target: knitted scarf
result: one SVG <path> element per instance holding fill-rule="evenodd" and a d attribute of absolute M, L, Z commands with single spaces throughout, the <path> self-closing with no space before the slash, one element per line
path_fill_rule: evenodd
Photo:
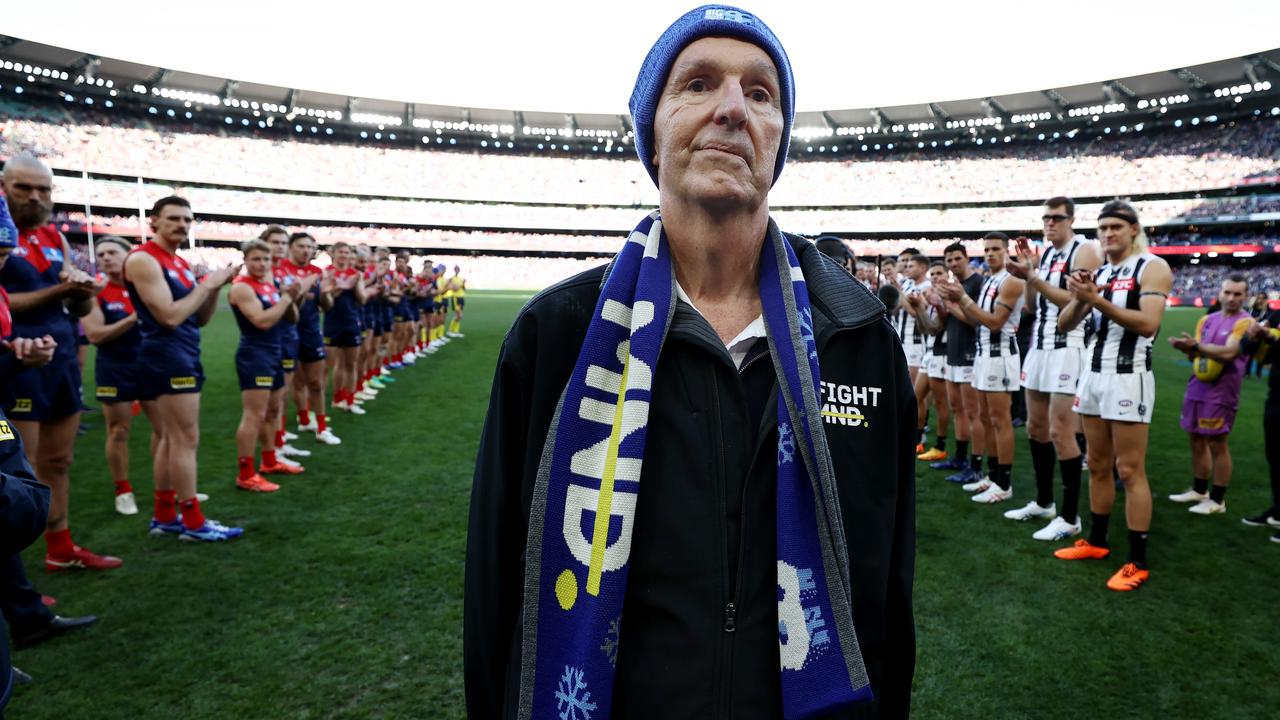
<path fill-rule="evenodd" d="M 609 717 L 634 518 L 640 485 L 654 373 L 676 304 L 673 265 L 659 214 L 654 211 L 630 235 L 607 276 L 576 363 L 552 421 L 539 466 L 528 531 L 519 719 L 602 720 Z M 760 297 L 779 391 L 777 463 L 777 565 L 780 678 L 785 718 L 805 718 L 872 697 L 853 625 L 848 560 L 830 457 L 820 420 L 818 359 L 804 278 L 792 248 L 771 222 L 760 260 Z"/>

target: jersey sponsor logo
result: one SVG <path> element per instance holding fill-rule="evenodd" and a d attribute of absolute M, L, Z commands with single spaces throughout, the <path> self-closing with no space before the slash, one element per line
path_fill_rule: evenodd
<path fill-rule="evenodd" d="M 262 387 L 269 388 L 273 386 L 274 382 L 273 376 L 255 376 L 255 385 L 258 387 Z"/>
<path fill-rule="evenodd" d="M 20 245 L 12 249 L 11 255 L 17 257 L 25 257 L 28 253 L 28 249 L 24 246 Z"/>
<path fill-rule="evenodd" d="M 44 247 L 43 252 L 44 256 L 51 262 L 63 262 L 63 253 L 60 248 Z"/>
<path fill-rule="evenodd" d="M 8 422 L 0 419 L 0 441 L 7 440 L 12 440 L 16 439 L 15 434 Z"/>
<path fill-rule="evenodd" d="M 870 408 L 877 408 L 883 388 L 872 386 L 847 385 L 821 381 L 822 399 L 821 415 L 825 423 L 850 427 L 869 427 L 869 420 L 864 411 Z"/>
<path fill-rule="evenodd" d="M 1060 260 L 1051 264 L 1050 268 L 1050 272 L 1060 273 L 1065 271 L 1067 269 L 1067 265 L 1065 260 Z"/>
<path fill-rule="evenodd" d="M 17 413 L 21 412 L 26 413 L 32 412 L 33 408 L 33 402 L 31 398 L 15 398 L 14 406 L 11 412 Z"/>
<path fill-rule="evenodd" d="M 113 398 L 118 397 L 118 388 L 113 386 L 98 386 L 96 389 L 95 396 L 100 399 Z"/>
<path fill-rule="evenodd" d="M 1222 428 L 1226 418 L 1218 417 L 1216 418 L 1199 418 L 1197 424 L 1198 428 L 1201 429 L 1217 430 Z"/>
<path fill-rule="evenodd" d="M 121 312 L 126 312 L 126 306 L 124 302 L 119 302 L 113 301 L 106 303 L 105 307 L 109 310 Z"/>
<path fill-rule="evenodd" d="M 281 365 L 282 369 L 290 371 L 295 368 L 295 360 L 292 358 L 283 358 Z"/>
<path fill-rule="evenodd" d="M 1110 284 L 1110 290 L 1113 292 L 1129 291 L 1136 287 L 1136 280 L 1133 278 L 1124 278 L 1122 279 L 1113 280 Z"/>
<path fill-rule="evenodd" d="M 171 377 L 169 381 L 171 389 L 194 389 L 196 386 L 196 378 L 193 376 L 184 376 L 180 377 Z"/>

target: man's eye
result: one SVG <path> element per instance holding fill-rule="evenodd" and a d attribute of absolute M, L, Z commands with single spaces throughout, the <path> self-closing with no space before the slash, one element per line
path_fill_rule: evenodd
<path fill-rule="evenodd" d="M 768 102 L 770 98 L 769 94 L 763 90 L 758 89 L 751 92 L 750 97 L 757 102 Z"/>
<path fill-rule="evenodd" d="M 688 85 L 688 89 L 694 92 L 705 92 L 708 88 L 707 83 L 701 79 L 694 79 Z"/>

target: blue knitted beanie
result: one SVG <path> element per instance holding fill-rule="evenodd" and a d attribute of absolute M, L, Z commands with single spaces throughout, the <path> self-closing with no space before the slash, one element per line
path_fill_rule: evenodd
<path fill-rule="evenodd" d="M 658 181 L 657 168 L 652 164 L 654 116 L 669 73 L 675 60 L 682 50 L 697 39 L 714 36 L 735 38 L 758 46 L 770 56 L 778 72 L 784 125 L 774 169 L 775 184 L 785 163 L 794 116 L 794 80 L 788 56 L 777 37 L 759 18 L 738 8 L 726 5 L 704 5 L 688 12 L 675 21 L 660 37 L 648 53 L 639 72 L 629 103 L 635 131 L 635 146 L 638 155 L 656 185 Z"/>

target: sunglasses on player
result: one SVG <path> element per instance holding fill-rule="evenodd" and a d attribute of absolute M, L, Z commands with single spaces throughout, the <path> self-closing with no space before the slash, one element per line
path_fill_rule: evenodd
<path fill-rule="evenodd" d="M 1063 222 L 1071 218 L 1072 216 L 1064 214 L 1046 214 L 1042 216 L 1042 221 L 1047 224 L 1057 222 Z"/>

